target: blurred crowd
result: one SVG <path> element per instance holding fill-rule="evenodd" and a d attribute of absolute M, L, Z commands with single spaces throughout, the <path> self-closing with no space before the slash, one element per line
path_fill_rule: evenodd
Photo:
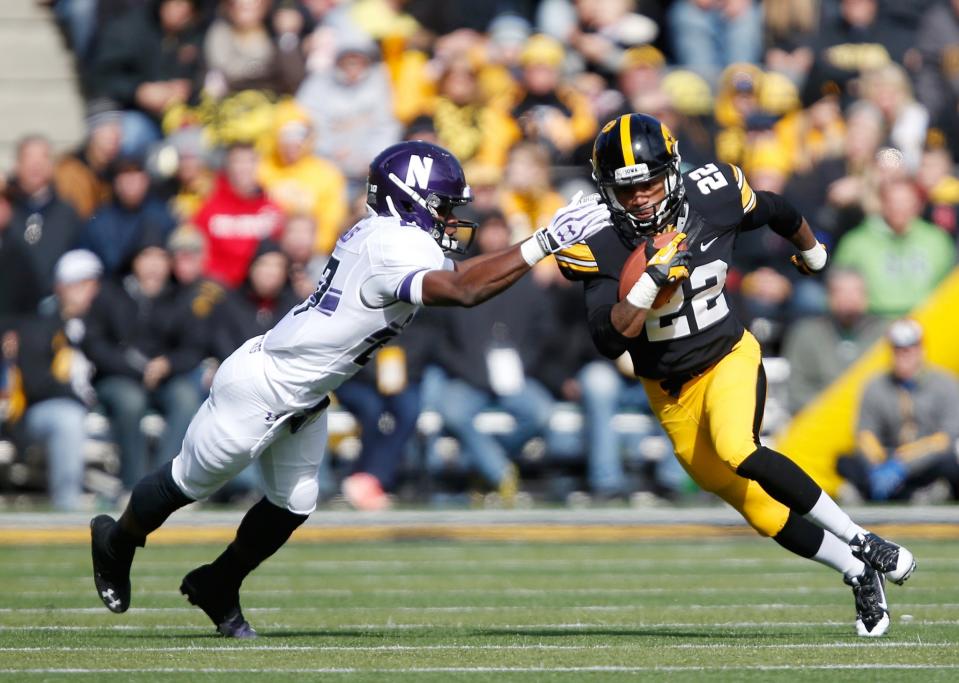
<path fill-rule="evenodd" d="M 675 134 L 686 169 L 714 159 L 740 166 L 754 189 L 779 192 L 799 207 L 831 254 L 833 266 L 823 279 L 798 279 L 788 265 L 789 245 L 770 231 L 741 239 L 726 284 L 732 303 L 769 355 L 789 360 L 788 409 L 797 412 L 888 328 L 927 298 L 955 265 L 959 199 L 959 0 L 48 0 L 72 50 L 87 108 L 85 140 L 74 150 L 55 150 L 42 130 L 20 140 L 0 194 L 0 320 L 4 435 L 21 449 L 44 448 L 52 505 L 71 510 L 80 500 L 88 411 L 108 417 L 123 489 L 132 486 L 149 468 L 174 456 L 192 414 L 203 400 L 215 365 L 246 339 L 263 332 L 312 291 L 339 234 L 365 214 L 366 167 L 377 151 L 400 139 L 423 139 L 445 146 L 461 160 L 476 197 L 467 216 L 480 222 L 476 251 L 495 250 L 528 236 L 577 190 L 590 190 L 590 146 L 600 126 L 621 113 L 640 110 L 662 119 Z M 492 491 L 508 505 L 545 470 L 552 496 L 582 490 L 596 500 L 625 499 L 638 491 L 669 499 L 688 494 L 689 486 L 651 420 L 624 420 L 649 413 L 630 368 L 599 358 L 585 331 L 581 294 L 546 261 L 518 286 L 475 310 L 430 311 L 336 394 L 337 403 L 357 419 L 360 447 L 346 464 L 331 463 L 330 486 L 360 508 L 381 509 L 411 480 L 420 496 Z M 914 441 L 936 433 L 938 452 L 953 454 L 935 475 L 957 491 L 955 414 L 916 431 L 888 429 L 846 472 L 867 498 L 911 495 L 902 467 L 891 485 L 870 487 L 870 473 Z M 162 414 L 164 430 L 149 439 L 140 427 L 146 413 Z M 576 429 L 559 424 L 557 406 L 576 406 Z M 914 377 L 893 383 L 911 397 L 921 383 Z"/>

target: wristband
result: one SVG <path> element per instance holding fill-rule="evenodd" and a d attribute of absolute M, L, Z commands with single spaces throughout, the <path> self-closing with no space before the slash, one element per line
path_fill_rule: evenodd
<path fill-rule="evenodd" d="M 825 247 L 818 241 L 811 249 L 800 251 L 804 262 L 810 270 L 815 271 L 821 270 L 825 267 L 828 257 Z"/>
<path fill-rule="evenodd" d="M 649 309 L 651 308 L 659 292 L 660 288 L 648 273 L 644 273 L 632 287 L 626 295 L 625 300 L 636 308 Z"/>
<path fill-rule="evenodd" d="M 521 254 L 525 262 L 531 267 L 549 255 L 535 233 L 534 236 L 526 240 L 522 243 L 520 248 Z"/>

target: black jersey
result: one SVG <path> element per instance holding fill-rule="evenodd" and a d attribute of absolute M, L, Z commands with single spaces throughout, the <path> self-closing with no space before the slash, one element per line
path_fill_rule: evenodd
<path fill-rule="evenodd" d="M 669 227 L 686 233 L 690 255 L 690 276 L 665 305 L 649 311 L 641 336 L 630 339 L 620 337 L 631 356 L 637 376 L 655 379 L 693 375 L 706 369 L 728 353 L 744 333 L 743 325 L 731 312 L 724 294 L 724 288 L 736 237 L 740 229 L 757 227 L 745 218 L 756 208 L 757 198 L 738 167 L 725 164 L 711 163 L 684 174 L 682 178 L 686 193 L 685 204 L 675 226 Z M 609 229 L 557 254 L 557 263 L 567 278 L 584 282 L 587 313 L 593 337 L 601 351 L 606 351 L 599 335 L 608 334 L 610 309 L 618 300 L 619 275 L 633 248 L 616 231 Z"/>

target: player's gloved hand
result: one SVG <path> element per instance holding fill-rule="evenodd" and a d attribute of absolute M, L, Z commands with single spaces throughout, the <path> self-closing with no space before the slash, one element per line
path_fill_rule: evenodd
<path fill-rule="evenodd" d="M 658 287 L 676 282 L 689 277 L 689 269 L 690 251 L 678 249 L 687 235 L 681 232 L 676 234 L 668 244 L 658 250 L 655 246 L 653 239 L 647 239 L 645 249 L 647 261 L 646 271 Z"/>
<path fill-rule="evenodd" d="M 664 285 L 671 284 L 689 277 L 689 264 L 690 254 L 688 250 L 679 250 L 680 245 L 686 237 L 686 233 L 677 233 L 669 243 L 657 250 L 652 239 L 647 239 L 645 250 L 647 261 L 645 271 L 632 287 L 625 297 L 626 301 L 637 308 L 649 309 L 653 307 L 660 290 Z"/>
<path fill-rule="evenodd" d="M 825 246 L 817 241 L 816 245 L 808 250 L 801 251 L 799 255 L 792 255 L 790 261 L 800 274 L 807 276 L 820 271 L 825 267 L 828 259 L 828 255 Z"/>
<path fill-rule="evenodd" d="M 889 458 L 884 462 L 872 468 L 869 474 L 870 493 L 873 500 L 881 501 L 889 499 L 903 484 L 907 476 L 907 470 L 901 462 L 893 458 Z"/>
<path fill-rule="evenodd" d="M 531 238 L 522 244 L 521 250 L 524 258 L 531 266 L 547 255 L 552 254 L 586 239 L 612 224 L 611 216 L 608 207 L 602 202 L 599 194 L 593 194 L 583 197 L 583 192 L 578 192 L 567 205 L 557 211 L 547 227 L 538 229 Z"/>

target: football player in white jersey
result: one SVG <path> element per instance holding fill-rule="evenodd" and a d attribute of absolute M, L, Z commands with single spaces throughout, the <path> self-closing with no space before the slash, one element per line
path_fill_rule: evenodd
<path fill-rule="evenodd" d="M 260 465 L 266 495 L 246 513 L 231 544 L 211 563 L 186 574 L 179 590 L 210 617 L 221 635 L 238 638 L 256 637 L 240 609 L 239 590 L 244 577 L 279 549 L 315 508 L 318 492 L 317 474 L 327 440 L 326 413 L 330 393 L 361 368 L 380 347 L 402 331 L 422 305 L 473 306 L 506 289 L 544 257 L 587 238 L 611 224 L 609 210 L 596 194 L 583 200 L 577 196 L 529 239 L 502 251 L 453 262 L 443 252 L 461 251 L 462 237 L 471 237 L 475 225 L 458 220 L 454 210 L 472 200 L 460 163 L 447 151 L 429 142 L 401 142 L 386 149 L 371 163 L 367 199 L 370 215 L 340 237 L 313 295 L 292 310 L 267 334 L 248 340 L 225 361 L 214 378 L 210 394 L 191 423 L 178 456 L 136 484 L 120 520 L 101 514 L 91 521 L 93 569 L 97 595 L 111 612 L 126 612 L 131 601 L 130 569 L 134 553 L 174 510 L 213 493 L 255 459 Z"/>

